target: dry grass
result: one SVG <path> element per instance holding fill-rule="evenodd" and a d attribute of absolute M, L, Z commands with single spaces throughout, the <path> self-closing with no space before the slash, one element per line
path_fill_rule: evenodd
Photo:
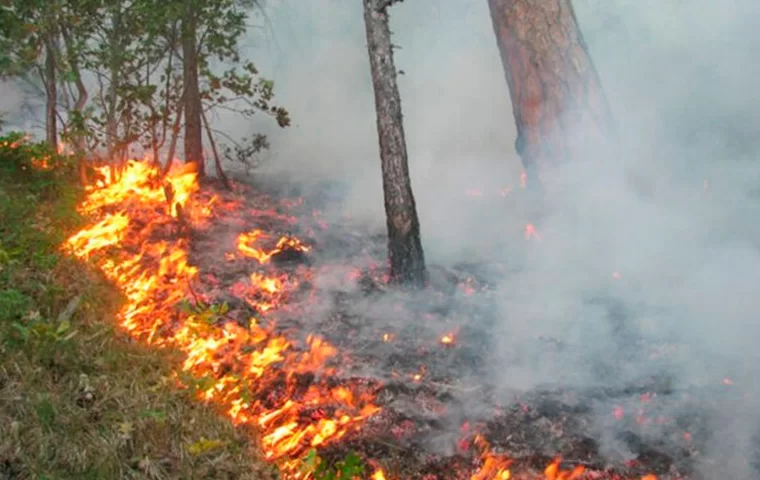
<path fill-rule="evenodd" d="M 115 291 L 93 271 L 57 252 L 57 247 L 78 220 L 72 211 L 78 193 L 68 178 L 21 168 L 26 154 L 0 148 L 0 479 L 276 479 L 271 469 L 259 460 L 250 435 L 237 430 L 221 416 L 193 400 L 188 392 L 179 389 L 171 371 L 179 360 L 170 352 L 154 351 L 132 343 L 116 331 L 114 315 L 121 301 Z"/>

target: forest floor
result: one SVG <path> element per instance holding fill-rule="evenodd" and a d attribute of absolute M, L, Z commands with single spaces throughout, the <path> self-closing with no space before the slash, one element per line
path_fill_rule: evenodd
<path fill-rule="evenodd" d="M 174 478 L 255 479 L 266 478 L 271 468 L 259 461 L 253 441 L 224 418 L 191 398 L 189 392 L 178 389 L 172 375 L 180 358 L 168 351 L 157 351 L 134 342 L 118 331 L 113 317 L 123 299 L 114 287 L 93 270 L 59 252 L 62 241 L 83 222 L 74 211 L 82 193 L 76 182 L 76 173 L 70 170 L 40 171 L 29 163 L 41 153 L 33 148 L 13 148 L 6 139 L 0 139 L 0 350 L 0 479 L 57 479 Z"/>
<path fill-rule="evenodd" d="M 0 143 L 0 479 L 169 478 L 268 479 L 306 469 L 317 480 L 348 478 L 439 480 L 544 479 L 575 478 L 628 480 L 689 478 L 708 438 L 710 413 L 736 402 L 738 387 L 718 381 L 712 388 L 677 388 L 667 375 L 604 382 L 604 388 L 549 387 L 508 393 L 489 383 L 494 322 L 492 274 L 482 265 L 430 266 L 431 284 L 422 295 L 390 289 L 383 274 L 384 239 L 349 223 L 327 225 L 319 201 L 241 184 L 229 192 L 210 181 L 199 188 L 193 175 L 181 169 L 164 179 L 137 161 L 114 183 L 85 196 L 70 165 L 39 165 L 51 159 L 34 146 Z M 578 353 L 559 342 L 537 339 L 529 347 L 557 364 Z M 599 440 L 600 431 L 612 432 L 622 453 L 611 458 Z M 649 358 L 653 346 L 632 343 L 627 354 Z M 611 365 L 601 365 L 615 377 L 623 356 L 621 352 Z M 94 204 L 88 220 L 75 212 Z M 610 298 L 610 322 L 620 316 Z M 508 270 L 494 264 L 499 276 Z"/>

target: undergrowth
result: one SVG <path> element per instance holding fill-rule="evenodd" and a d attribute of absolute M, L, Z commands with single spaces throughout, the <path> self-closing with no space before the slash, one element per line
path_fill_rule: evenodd
<path fill-rule="evenodd" d="M 44 146 L 24 143 L 18 135 L 0 138 L 0 479 L 273 479 L 271 468 L 260 462 L 246 432 L 237 431 L 227 420 L 192 399 L 190 391 L 178 389 L 171 372 L 180 359 L 166 351 L 155 351 L 131 342 L 116 329 L 114 316 L 122 301 L 117 291 L 92 269 L 64 255 L 58 247 L 82 221 L 74 209 L 82 194 L 74 167 L 67 158 L 52 155 Z"/>

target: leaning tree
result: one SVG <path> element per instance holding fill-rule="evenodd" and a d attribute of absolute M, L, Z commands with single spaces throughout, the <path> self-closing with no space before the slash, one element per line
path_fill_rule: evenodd
<path fill-rule="evenodd" d="M 516 150 L 521 157 L 529 179 L 533 183 L 545 176 L 546 170 L 579 155 L 592 145 L 607 138 L 611 127 L 611 118 L 608 104 L 597 73 L 578 25 L 571 0 L 488 0 L 491 18 L 510 94 L 517 130 Z"/>

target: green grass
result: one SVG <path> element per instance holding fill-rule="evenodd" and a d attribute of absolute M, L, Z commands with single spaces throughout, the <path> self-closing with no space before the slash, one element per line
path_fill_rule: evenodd
<path fill-rule="evenodd" d="M 32 159 L 46 156 L 45 148 L 33 144 L 11 149 L 5 142 L 0 147 L 0 479 L 260 479 L 275 478 L 270 468 L 259 460 L 250 436 L 234 428 L 226 419 L 190 398 L 189 393 L 177 388 L 171 372 L 180 359 L 168 351 L 156 351 L 131 342 L 116 329 L 115 315 L 122 301 L 117 291 L 92 269 L 60 253 L 59 246 L 82 221 L 74 210 L 82 194 L 74 167 L 65 159 L 48 158 L 57 165 L 52 170 L 39 170 L 32 166 Z"/>

